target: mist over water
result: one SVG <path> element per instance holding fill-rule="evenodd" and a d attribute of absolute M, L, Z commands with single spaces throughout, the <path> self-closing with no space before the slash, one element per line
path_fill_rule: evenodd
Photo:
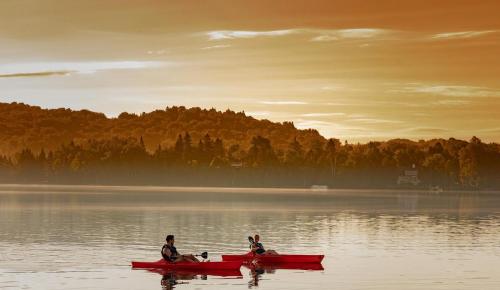
<path fill-rule="evenodd" d="M 213 189 L 129 187 L 72 187 L 0 186 L 0 288 L 11 289 L 162 289 L 160 275 L 146 271 L 129 269 L 131 260 L 153 261 L 160 258 L 159 251 L 167 233 L 175 234 L 177 247 L 181 253 L 208 251 L 212 261 L 219 260 L 222 253 L 242 253 L 248 250 L 246 236 L 259 232 L 266 248 L 289 253 L 325 254 L 322 271 L 290 270 L 274 270 L 261 274 L 257 284 L 248 269 L 241 267 L 242 277 L 200 277 L 175 285 L 176 289 L 295 289 L 499 289 L 500 282 L 500 195 L 469 192 L 439 194 L 423 192 L 387 191 L 326 191 L 259 189 Z"/>

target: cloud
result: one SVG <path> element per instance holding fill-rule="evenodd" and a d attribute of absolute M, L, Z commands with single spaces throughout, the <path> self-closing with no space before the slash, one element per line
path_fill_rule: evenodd
<path fill-rule="evenodd" d="M 311 39 L 311 41 L 320 42 L 327 42 L 339 40 L 339 37 L 331 34 L 326 34 L 322 35 L 316 36 Z"/>
<path fill-rule="evenodd" d="M 295 122 L 295 125 L 297 125 L 297 128 L 302 129 L 310 128 L 314 127 L 323 126 L 330 126 L 334 125 L 334 123 L 325 121 L 317 120 L 297 120 L 299 121 Z"/>
<path fill-rule="evenodd" d="M 350 121 L 366 124 L 396 124 L 403 123 L 402 121 L 396 120 L 379 119 L 373 118 L 352 118 L 354 119 L 350 119 Z"/>
<path fill-rule="evenodd" d="M 271 113 L 267 111 L 247 111 L 244 113 L 248 116 L 260 117 L 263 116 L 269 116 Z"/>
<path fill-rule="evenodd" d="M 500 127 L 495 127 L 493 128 L 489 128 L 479 129 L 476 131 L 488 133 L 493 133 L 500 134 Z"/>
<path fill-rule="evenodd" d="M 209 40 L 216 40 L 231 39 L 244 38 L 267 37 L 280 36 L 289 35 L 298 32 L 294 29 L 286 29 L 282 30 L 258 31 L 254 31 L 232 30 L 226 30 L 210 31 L 205 33 L 209 38 Z"/>
<path fill-rule="evenodd" d="M 326 136 L 332 136 L 345 138 L 346 137 L 352 138 L 354 136 L 356 137 L 372 135 L 373 130 L 360 127 L 347 125 L 335 122 L 330 122 L 319 120 L 309 120 L 299 119 L 294 121 L 294 125 L 299 129 L 307 129 L 312 128 L 316 129 Z"/>
<path fill-rule="evenodd" d="M 214 30 L 203 33 L 211 40 L 248 39 L 262 37 L 280 37 L 292 35 L 301 35 L 310 36 L 309 40 L 313 42 L 329 42 L 347 40 L 363 40 L 367 41 L 372 40 L 387 39 L 387 36 L 397 36 L 396 40 L 403 36 L 403 39 L 420 41 L 437 40 L 466 39 L 479 37 L 500 32 L 500 30 L 487 30 L 467 31 L 449 32 L 429 34 L 416 34 L 409 31 L 399 31 L 390 29 L 374 28 L 360 28 L 338 29 L 299 28 L 288 28 L 290 29 L 270 30 L 259 31 L 249 30 Z M 371 45 L 370 43 L 364 43 L 359 45 L 361 47 L 367 47 Z"/>
<path fill-rule="evenodd" d="M 355 105 L 354 103 L 350 102 L 326 102 L 328 103 L 323 103 L 323 105 L 330 106 L 351 106 Z"/>
<path fill-rule="evenodd" d="M 319 42 L 326 42 L 339 40 L 344 39 L 366 39 L 378 37 L 389 33 L 389 30 L 373 28 L 356 28 L 352 29 L 328 30 L 321 31 L 317 31 L 320 35 L 313 37 L 310 41 Z"/>
<path fill-rule="evenodd" d="M 469 31 L 453 32 L 441 33 L 435 34 L 431 36 L 431 39 L 443 40 L 450 39 L 465 39 L 477 37 L 498 32 L 497 30 L 482 30 L 480 31 Z"/>
<path fill-rule="evenodd" d="M 321 90 L 328 91 L 337 91 L 343 89 L 343 87 L 338 85 L 329 85 L 321 87 Z"/>
<path fill-rule="evenodd" d="M 414 127 L 410 128 L 407 128 L 403 130 L 400 131 L 403 132 L 410 132 L 418 134 L 445 134 L 450 132 L 450 130 L 444 128 L 428 127 Z"/>
<path fill-rule="evenodd" d="M 0 66 L 0 77 L 36 77 L 60 75 L 67 75 L 73 73 L 79 73 L 88 74 L 95 73 L 100 71 L 113 70 L 142 69 L 162 67 L 169 64 L 165 62 L 151 61 L 113 61 L 103 62 L 91 61 L 89 62 L 47 62 L 25 63 L 15 63 L 5 64 Z"/>
<path fill-rule="evenodd" d="M 304 105 L 308 104 L 307 102 L 297 101 L 262 101 L 258 103 L 269 105 Z"/>
<path fill-rule="evenodd" d="M 68 75 L 74 71 L 48 71 L 44 72 L 24 73 L 0 74 L 0 78 L 6 78 L 25 77 L 42 77 L 55 76 Z"/>
<path fill-rule="evenodd" d="M 344 39 L 371 39 L 390 33 L 390 30 L 374 28 L 363 28 L 341 29 L 325 29 L 303 28 L 291 28 L 291 29 L 259 31 L 228 30 L 221 30 L 209 31 L 205 33 L 208 37 L 209 40 L 244 39 L 262 37 L 279 37 L 297 34 L 308 35 L 312 35 L 311 41 L 320 42 L 332 41 Z"/>
<path fill-rule="evenodd" d="M 454 85 L 429 85 L 417 84 L 405 87 L 399 90 L 393 90 L 393 92 L 419 93 L 437 95 L 447 96 L 452 97 L 471 97 L 475 96 L 484 97 L 500 97 L 500 90 L 484 87 L 476 86 Z"/>
<path fill-rule="evenodd" d="M 320 117 L 337 116 L 344 116 L 347 114 L 339 112 L 335 112 L 333 113 L 310 113 L 302 114 L 299 116 L 306 117 Z"/>
<path fill-rule="evenodd" d="M 454 106 L 461 105 L 466 105 L 471 103 L 471 101 L 465 100 L 452 100 L 446 99 L 448 100 L 441 100 L 434 102 L 433 103 L 433 104 L 438 105 L 450 105 Z"/>
<path fill-rule="evenodd" d="M 154 55 L 162 55 L 166 53 L 167 53 L 167 51 L 163 49 L 161 50 L 155 50 L 157 51 L 151 50 L 147 51 L 147 54 Z"/>
<path fill-rule="evenodd" d="M 217 49 L 231 47 L 231 45 L 215 45 L 211 46 L 203 47 L 200 49 L 205 50 Z"/>

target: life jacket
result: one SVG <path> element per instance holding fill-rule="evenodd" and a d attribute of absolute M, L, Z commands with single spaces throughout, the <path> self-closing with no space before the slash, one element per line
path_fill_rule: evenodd
<path fill-rule="evenodd" d="M 178 253 L 175 247 L 173 246 L 167 245 L 169 244 L 164 244 L 162 248 L 161 253 L 162 257 L 167 261 L 171 262 L 175 261 L 175 260 L 178 255 Z M 165 254 L 164 252 L 165 248 L 169 250 L 171 254 L 170 257 Z"/>
<path fill-rule="evenodd" d="M 263 254 L 265 251 L 264 247 L 263 247 L 262 243 L 259 242 L 255 242 L 251 245 L 250 246 L 251 249 L 253 245 L 256 248 L 255 253 L 259 254 Z"/>

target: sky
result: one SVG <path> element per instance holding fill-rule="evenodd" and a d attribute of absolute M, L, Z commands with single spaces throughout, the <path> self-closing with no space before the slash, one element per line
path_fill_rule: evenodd
<path fill-rule="evenodd" d="M 232 1 L 100 0 L 0 0 L 0 102 L 22 102 L 47 108 L 65 107 L 103 112 L 111 117 L 125 111 L 139 113 L 176 106 L 239 110 L 256 118 L 277 121 L 293 121 L 297 128 L 316 128 L 323 136 L 358 142 L 404 138 L 414 139 L 451 138 L 469 139 L 474 135 L 488 142 L 500 142 L 500 1 L 426 0 L 390 1 L 386 0 Z"/>

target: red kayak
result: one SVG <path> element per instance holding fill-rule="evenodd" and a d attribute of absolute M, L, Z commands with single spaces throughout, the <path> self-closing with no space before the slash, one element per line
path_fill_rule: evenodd
<path fill-rule="evenodd" d="M 288 254 L 268 255 L 256 255 L 250 251 L 249 253 L 242 255 L 222 255 L 222 261 L 241 261 L 245 262 L 256 261 L 260 263 L 321 263 L 325 255 L 293 255 Z"/>
<path fill-rule="evenodd" d="M 163 259 L 153 262 L 140 262 L 132 261 L 132 268 L 162 269 L 171 269 L 194 270 L 239 270 L 242 264 L 242 261 L 233 261 L 211 262 L 181 262 L 175 263 L 167 262 Z"/>
<path fill-rule="evenodd" d="M 324 270 L 324 269 L 321 263 L 271 263 L 263 264 L 256 262 L 258 263 L 245 263 L 243 266 L 249 269 L 254 270 L 267 270 L 265 271 L 273 270 L 271 271 L 278 270 L 304 270 L 315 271 Z"/>

